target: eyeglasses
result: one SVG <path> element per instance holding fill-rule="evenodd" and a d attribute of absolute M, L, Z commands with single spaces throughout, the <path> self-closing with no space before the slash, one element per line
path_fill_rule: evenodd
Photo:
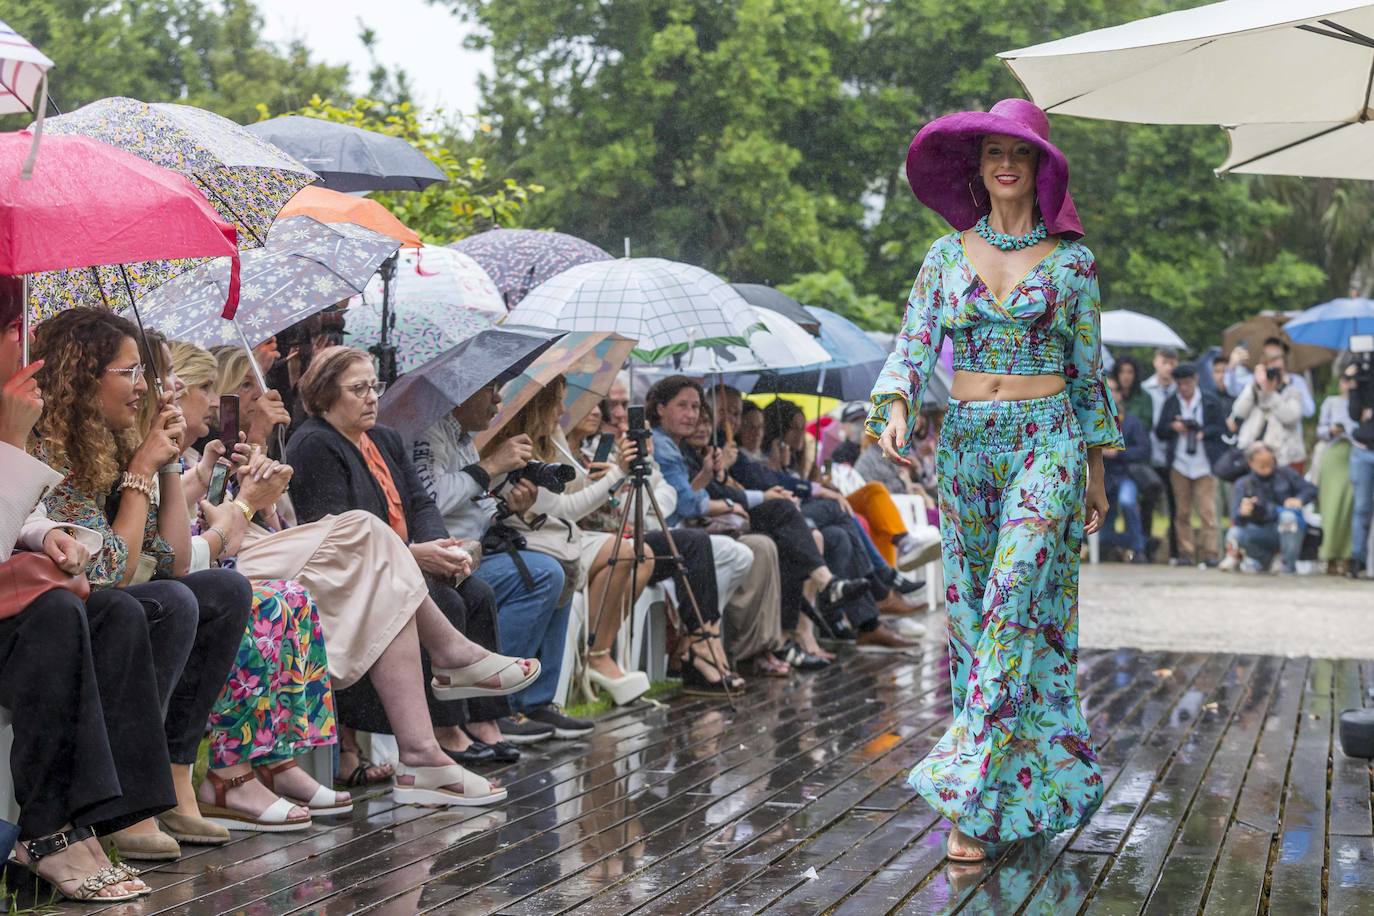
<path fill-rule="evenodd" d="M 110 373 L 121 375 L 125 377 L 131 384 L 136 384 L 145 377 L 145 368 L 141 362 L 131 367 L 123 368 L 119 368 L 107 367 L 104 371 Z"/>
<path fill-rule="evenodd" d="M 386 383 L 379 381 L 368 383 L 360 383 L 345 387 L 345 389 L 361 400 L 366 397 L 369 391 L 380 397 L 386 389 Z"/>
<path fill-rule="evenodd" d="M 1341 381 L 1346 382 L 1352 382 L 1352 383 L 1357 381 L 1357 376 L 1354 374 L 1346 374 L 1341 376 Z"/>

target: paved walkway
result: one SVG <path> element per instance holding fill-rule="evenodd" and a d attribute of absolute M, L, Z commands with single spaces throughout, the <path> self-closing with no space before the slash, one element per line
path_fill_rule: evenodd
<path fill-rule="evenodd" d="M 1154 565 L 1142 567 L 1116 564 L 1083 567 L 1081 587 L 1080 645 L 1098 648 L 1128 647 L 1182 651 L 1233 652 L 1336 658 L 1374 658 L 1374 584 L 1327 576 L 1257 576 Z"/>

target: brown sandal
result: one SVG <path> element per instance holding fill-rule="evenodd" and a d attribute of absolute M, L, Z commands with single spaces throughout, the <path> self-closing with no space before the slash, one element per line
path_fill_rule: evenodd
<path fill-rule="evenodd" d="M 206 820 L 231 830 L 254 832 L 287 832 L 307 829 L 313 824 L 310 815 L 291 817 L 291 809 L 304 806 L 279 796 L 267 809 L 256 816 L 228 807 L 226 799 L 227 792 L 257 778 L 253 770 L 225 780 L 212 770 L 206 772 L 206 779 L 213 789 L 215 802 L 212 806 L 200 801 L 199 807 Z"/>
<path fill-rule="evenodd" d="M 308 801 L 277 791 L 274 783 L 276 775 L 290 769 L 299 767 L 295 758 L 272 765 L 253 766 L 253 771 L 261 782 L 271 790 L 299 807 L 307 808 L 312 815 L 331 815 L 349 813 L 353 808 L 353 800 L 339 801 L 339 795 L 344 794 L 320 785 Z"/>

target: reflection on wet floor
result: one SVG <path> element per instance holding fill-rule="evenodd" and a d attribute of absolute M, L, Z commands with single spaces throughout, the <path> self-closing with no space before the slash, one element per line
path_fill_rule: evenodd
<path fill-rule="evenodd" d="M 852 655 L 816 676 L 755 681 L 734 710 L 714 701 L 687 698 L 610 714 L 588 741 L 552 743 L 496 774 L 511 796 L 498 810 L 396 807 L 385 794 L 369 798 L 348 818 L 320 818 L 307 834 L 246 836 L 150 871 L 154 895 L 136 904 L 105 908 L 68 906 L 66 912 L 123 914 L 303 913 L 620 914 L 755 913 L 914 914 L 1111 913 L 1319 913 L 1325 888 L 1328 914 L 1374 913 L 1374 838 L 1368 761 L 1345 759 L 1333 741 L 1332 712 L 1358 703 L 1374 680 L 1374 663 L 1128 650 L 1083 652 L 1079 674 L 1084 707 L 1098 744 L 1106 789 L 1103 805 L 1082 831 L 994 848 L 983 864 L 954 864 L 944 858 L 945 823 L 905 786 L 906 771 L 936 742 L 949 717 L 948 664 L 939 645 L 918 656 Z M 24 903 L 29 885 L 11 872 Z"/>

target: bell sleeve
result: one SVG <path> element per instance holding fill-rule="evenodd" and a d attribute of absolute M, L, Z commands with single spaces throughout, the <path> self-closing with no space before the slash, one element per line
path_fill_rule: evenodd
<path fill-rule="evenodd" d="M 939 259 L 934 246 L 926 257 L 916 279 L 909 297 L 903 324 L 893 352 L 888 357 L 872 391 L 869 415 L 865 424 L 865 431 L 875 438 L 881 436 L 890 419 L 893 404 L 900 399 L 906 403 L 908 426 L 905 441 L 909 450 L 915 436 L 924 390 L 939 354 L 943 339 L 943 328 L 940 320 L 941 272 Z"/>
<path fill-rule="evenodd" d="M 1069 396 L 1085 443 L 1088 448 L 1104 447 L 1121 449 L 1125 446 L 1115 402 L 1105 385 L 1101 357 L 1100 298 L 1096 260 L 1085 250 L 1084 258 L 1072 266 L 1073 273 L 1081 280 L 1070 296 L 1068 319 L 1072 340 L 1064 370 Z"/>

